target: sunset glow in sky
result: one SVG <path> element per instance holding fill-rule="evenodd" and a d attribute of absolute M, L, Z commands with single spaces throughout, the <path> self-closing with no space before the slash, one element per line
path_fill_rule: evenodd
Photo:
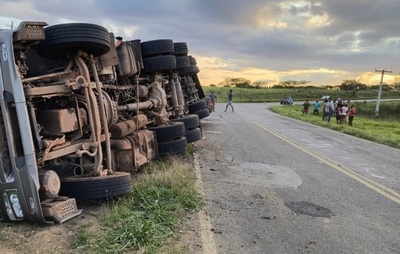
<path fill-rule="evenodd" d="M 50 25 L 71 22 L 95 23 L 103 26 L 116 35 L 122 36 L 126 40 L 140 39 L 144 41 L 159 39 L 171 39 L 177 42 L 185 41 L 188 45 L 190 54 L 196 58 L 200 71 L 199 75 L 202 85 L 217 84 L 227 78 L 243 77 L 252 81 L 265 80 L 270 85 L 289 80 L 307 80 L 312 85 L 340 85 L 343 80 L 354 79 L 366 84 L 378 85 L 381 75 L 374 69 L 387 69 L 394 73 L 385 75 L 385 83 L 393 83 L 400 70 L 400 5 L 398 0 L 318 0 L 247 0 L 152 0 L 119 1 L 93 0 L 1 0 L 0 17 L 0 28 L 9 28 L 12 21 L 15 28 L 21 20 L 45 21 Z"/>

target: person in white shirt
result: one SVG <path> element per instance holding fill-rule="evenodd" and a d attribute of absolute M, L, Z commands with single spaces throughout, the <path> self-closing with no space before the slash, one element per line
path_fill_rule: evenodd
<path fill-rule="evenodd" d="M 348 111 L 348 104 L 344 104 L 342 108 L 341 118 L 340 119 L 340 123 L 343 124 L 346 122 L 346 119 Z"/>

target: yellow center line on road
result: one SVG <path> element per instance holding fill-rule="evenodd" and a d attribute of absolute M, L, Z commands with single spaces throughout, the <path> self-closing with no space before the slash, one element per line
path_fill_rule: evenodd
<path fill-rule="evenodd" d="M 261 124 L 250 119 L 246 116 L 242 114 L 237 113 L 248 120 L 254 124 L 282 140 L 297 148 L 319 160 L 323 162 L 342 173 L 366 186 L 400 205 L 400 194 L 397 192 L 391 189 L 386 186 L 372 180 L 350 169 L 338 164 L 331 160 L 325 157 L 320 155 L 312 150 L 288 138 L 276 131 Z"/>

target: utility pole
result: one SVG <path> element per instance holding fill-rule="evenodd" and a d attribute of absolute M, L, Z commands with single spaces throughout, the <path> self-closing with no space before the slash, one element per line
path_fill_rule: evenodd
<path fill-rule="evenodd" d="M 379 70 L 375 69 L 376 72 L 381 72 L 381 79 L 379 87 L 378 95 L 376 104 L 375 113 L 375 117 L 378 117 L 379 113 L 379 109 L 381 96 L 383 83 L 383 79 L 384 75 L 386 72 L 391 73 L 392 73 L 392 71 L 384 70 Z"/>

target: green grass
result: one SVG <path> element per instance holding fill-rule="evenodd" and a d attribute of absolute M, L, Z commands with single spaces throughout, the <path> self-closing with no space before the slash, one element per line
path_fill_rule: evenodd
<path fill-rule="evenodd" d="M 218 87 L 203 87 L 203 90 L 206 95 L 210 94 L 212 90 L 215 90 L 219 102 L 227 102 L 227 94 L 230 89 L 232 89 L 234 94 L 233 101 L 236 103 L 249 103 L 272 102 L 278 102 L 285 96 L 289 96 L 293 98 L 295 102 L 302 101 L 308 99 L 312 101 L 326 95 L 336 98 L 351 99 L 349 100 L 376 99 L 377 97 L 377 91 L 375 90 L 348 91 L 334 90 L 330 90 L 323 88 L 292 88 L 288 89 L 280 88 L 262 88 L 258 89 L 254 88 L 240 88 Z M 400 91 L 382 91 L 382 98 L 400 98 Z"/>
<path fill-rule="evenodd" d="M 132 193 L 127 195 L 112 203 L 105 209 L 100 229 L 94 229 L 85 225 L 80 229 L 75 246 L 85 246 L 85 250 L 91 253 L 125 253 L 138 250 L 142 253 L 157 253 L 161 250 L 168 250 L 168 253 L 182 253 L 184 248 L 170 246 L 171 240 L 177 235 L 177 231 L 182 225 L 182 216 L 187 213 L 191 213 L 200 208 L 203 202 L 195 187 L 195 173 L 191 165 L 183 160 L 172 157 L 166 160 L 156 161 L 145 167 L 142 172 L 135 177 Z"/>
<path fill-rule="evenodd" d="M 400 148 L 400 116 L 396 110 L 399 108 L 399 103 L 390 103 L 383 103 L 380 108 L 379 112 L 380 112 L 379 118 L 374 118 L 375 103 L 355 103 L 355 107 L 357 112 L 353 122 L 353 127 L 345 125 L 338 125 L 334 116 L 329 123 L 322 120 L 321 111 L 319 116 L 312 115 L 313 107 L 310 107 L 309 114 L 307 115 L 302 115 L 301 111 L 302 107 L 301 105 L 287 106 L 281 106 L 271 107 L 270 109 L 274 112 L 293 118 L 341 132 L 378 143 L 390 146 L 396 148 Z"/>

